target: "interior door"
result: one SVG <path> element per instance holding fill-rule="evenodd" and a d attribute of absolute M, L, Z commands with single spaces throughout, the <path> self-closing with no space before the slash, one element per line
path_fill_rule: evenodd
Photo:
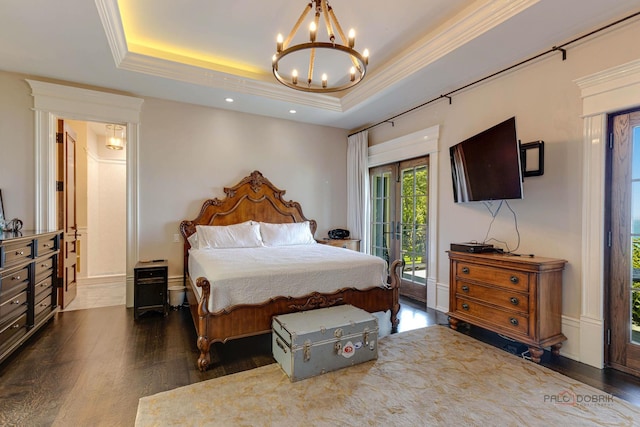
<path fill-rule="evenodd" d="M 405 263 L 401 277 L 400 294 L 422 302 L 426 302 L 426 295 L 428 224 L 428 156 L 370 169 L 371 191 L 371 253 L 387 260 L 403 259 Z"/>
<path fill-rule="evenodd" d="M 609 161 L 610 175 L 609 187 L 610 193 L 609 211 L 610 223 L 609 284 L 608 288 L 609 330 L 609 364 L 614 368 L 640 375 L 640 111 L 613 116 L 611 123 L 613 138 Z"/>
<path fill-rule="evenodd" d="M 65 309 L 75 297 L 77 292 L 77 278 L 78 240 L 76 214 L 76 133 L 59 118 L 58 122 L 57 143 L 58 150 L 57 185 L 58 195 L 57 212 L 58 228 L 64 231 L 61 246 L 62 251 L 58 275 L 61 285 L 59 289 L 58 300 L 60 306 Z"/>

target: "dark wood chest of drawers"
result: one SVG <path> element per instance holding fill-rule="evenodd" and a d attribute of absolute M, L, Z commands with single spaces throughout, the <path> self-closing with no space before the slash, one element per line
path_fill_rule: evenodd
<path fill-rule="evenodd" d="M 0 232 L 0 362 L 5 359 L 57 312 L 57 270 L 61 232 L 38 233 L 38 232 L 23 231 L 14 233 Z"/>
<path fill-rule="evenodd" d="M 453 329 L 457 329 L 459 322 L 475 325 L 503 335 L 527 345 L 533 361 L 539 363 L 544 347 L 550 347 L 553 354 L 558 354 L 562 343 L 566 339 L 561 330 L 562 300 L 562 274 L 566 261 L 559 259 L 498 254 L 474 254 L 450 251 L 449 255 L 450 263 L 450 282 L 449 323 Z"/>

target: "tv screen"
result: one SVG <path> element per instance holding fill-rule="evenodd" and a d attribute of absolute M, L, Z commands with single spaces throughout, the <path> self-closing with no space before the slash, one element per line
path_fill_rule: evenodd
<path fill-rule="evenodd" d="M 450 148 L 454 199 L 455 203 L 511 199 L 523 199 L 519 142 L 516 135 L 516 124 L 515 117 L 511 118 L 451 147 Z"/>

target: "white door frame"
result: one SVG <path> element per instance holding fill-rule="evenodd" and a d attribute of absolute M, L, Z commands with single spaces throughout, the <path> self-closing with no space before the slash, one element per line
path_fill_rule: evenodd
<path fill-rule="evenodd" d="M 138 228 L 138 150 L 140 113 L 143 99 L 26 79 L 34 96 L 35 129 L 35 227 L 39 230 L 54 230 L 56 226 L 56 125 L 58 118 L 113 123 L 126 123 L 127 142 L 126 147 L 126 190 L 127 194 L 126 213 L 126 307 L 133 307 L 133 269 L 138 258 L 139 249 Z"/>
<path fill-rule="evenodd" d="M 604 304 L 604 290 L 605 204 L 605 169 L 606 152 L 608 144 L 607 127 L 608 114 L 640 106 L 640 59 L 575 80 L 580 89 L 583 103 L 583 151 L 583 196 L 582 216 L 583 220 L 582 235 L 582 285 L 579 348 L 579 361 L 600 368 L 604 367 Z"/>

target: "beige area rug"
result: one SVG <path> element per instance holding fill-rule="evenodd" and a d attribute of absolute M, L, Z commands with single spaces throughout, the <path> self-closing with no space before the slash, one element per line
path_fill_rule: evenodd
<path fill-rule="evenodd" d="M 194 384 L 140 399 L 135 426 L 378 426 L 631 426 L 640 424 L 640 409 L 594 388 L 442 326 L 434 326 L 389 336 L 379 340 L 379 359 L 293 383 L 276 363 L 243 372 Z"/>

